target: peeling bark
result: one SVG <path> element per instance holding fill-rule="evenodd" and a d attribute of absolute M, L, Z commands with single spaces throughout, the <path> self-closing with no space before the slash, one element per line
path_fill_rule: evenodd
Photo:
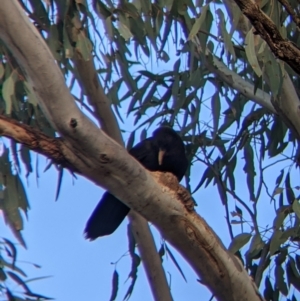
<path fill-rule="evenodd" d="M 79 172 L 66 158 L 65 151 L 66 153 L 66 147 L 61 139 L 57 138 L 51 138 L 39 131 L 27 125 L 20 123 L 13 119 L 2 115 L 0 115 L 0 135 L 5 137 L 10 138 L 24 145 L 30 149 L 51 159 L 56 163 L 61 165 L 75 172 Z"/>

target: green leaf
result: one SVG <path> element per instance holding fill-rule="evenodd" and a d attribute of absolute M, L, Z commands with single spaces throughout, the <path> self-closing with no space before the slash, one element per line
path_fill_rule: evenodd
<path fill-rule="evenodd" d="M 199 17 L 196 20 L 189 34 L 188 39 L 189 40 L 191 40 L 196 36 L 200 29 L 202 25 L 206 18 L 207 11 L 209 10 L 209 4 L 208 4 L 201 8 L 201 12 Z"/>
<path fill-rule="evenodd" d="M 169 248 L 168 247 L 166 243 L 165 246 L 165 247 L 168 254 L 175 265 L 179 271 L 185 281 L 187 282 L 186 278 L 181 268 L 176 260 L 176 259 Z"/>
<path fill-rule="evenodd" d="M 5 184 L 6 188 L 4 191 L 3 209 L 5 220 L 11 227 L 14 230 L 18 232 L 19 231 L 23 229 L 23 221 L 19 211 L 19 197 L 18 188 L 16 182 L 16 177 L 14 176 L 10 173 L 5 175 L 6 182 Z"/>
<path fill-rule="evenodd" d="M 294 212 L 295 212 L 299 219 L 300 217 L 300 205 L 298 200 L 296 199 L 295 199 L 292 205 L 292 208 Z"/>
<path fill-rule="evenodd" d="M 26 292 L 30 292 L 30 290 L 24 281 L 16 274 L 10 271 L 7 271 L 8 276 L 12 279 L 18 284 L 23 287 L 23 288 Z"/>
<path fill-rule="evenodd" d="M 1 80 L 5 73 L 5 69 L 2 63 L 0 61 L 0 80 Z"/>
<path fill-rule="evenodd" d="M 131 283 L 123 299 L 124 300 L 128 300 L 130 297 L 133 291 L 137 278 L 137 276 L 133 276 L 135 277 L 131 277 L 132 279 Z"/>
<path fill-rule="evenodd" d="M 31 158 L 30 151 L 27 147 L 22 144 L 20 149 L 21 159 L 23 163 L 25 166 L 27 173 L 26 172 L 26 177 L 28 177 L 31 172 L 32 174 L 33 170 L 31 162 Z"/>
<path fill-rule="evenodd" d="M 118 22 L 118 28 L 117 26 L 119 33 L 120 31 L 120 34 L 124 39 L 126 42 L 130 40 L 133 36 L 133 35 L 130 30 L 128 26 L 125 24 L 121 22 Z"/>
<path fill-rule="evenodd" d="M 129 298 L 133 291 L 135 283 L 136 283 L 138 267 L 140 264 L 141 260 L 139 256 L 137 254 L 133 253 L 131 256 L 132 261 L 131 270 L 129 276 L 132 280 L 130 285 L 127 291 L 123 300 L 125 300 Z"/>
<path fill-rule="evenodd" d="M 174 81 L 172 87 L 173 104 L 173 109 L 175 110 L 180 108 L 180 106 L 178 106 L 178 101 L 179 87 L 180 75 L 178 74 L 177 73 L 174 77 Z M 174 71 L 176 72 L 175 69 Z"/>
<path fill-rule="evenodd" d="M 293 257 L 289 256 L 289 259 L 288 264 L 290 265 L 294 275 L 295 275 L 296 279 L 297 277 L 299 281 L 300 279 L 300 275 L 296 267 L 296 265 L 295 261 Z M 300 285 L 300 282 L 299 283 Z"/>
<path fill-rule="evenodd" d="M 61 188 L 61 187 L 63 176 L 64 169 L 61 167 L 59 167 L 58 170 L 59 174 L 58 172 L 58 179 L 56 193 L 55 201 L 57 201 L 58 200 Z"/>
<path fill-rule="evenodd" d="M 281 194 L 283 192 L 284 188 L 280 187 L 276 187 L 272 195 L 273 197 L 278 194 Z"/>
<path fill-rule="evenodd" d="M 246 36 L 245 43 L 246 43 L 245 50 L 247 58 L 251 66 L 258 77 L 261 77 L 262 75 L 262 71 L 259 64 L 256 53 L 255 48 L 254 36 L 253 31 L 254 30 L 250 29 Z"/>
<path fill-rule="evenodd" d="M 163 13 L 162 11 L 158 9 L 157 12 L 157 14 L 155 20 L 155 30 L 157 35 L 160 35 L 160 31 L 162 27 L 163 21 Z"/>
<path fill-rule="evenodd" d="M 200 181 L 196 187 L 193 191 L 192 194 L 196 192 L 200 187 L 201 189 L 201 187 L 205 181 L 206 180 L 207 180 L 206 187 L 209 184 L 214 177 L 214 174 L 211 167 L 209 165 L 204 172 Z"/>
<path fill-rule="evenodd" d="M 6 106 L 5 114 L 10 115 L 12 112 L 12 105 L 15 100 L 15 85 L 18 78 L 18 75 L 16 71 L 12 71 L 9 76 L 4 82 L 3 85 L 2 89 L 2 93 Z"/>
<path fill-rule="evenodd" d="M 40 276 L 42 277 L 37 277 L 29 279 L 25 281 L 23 281 L 27 284 L 31 282 L 42 280 L 52 278 L 52 276 Z"/>
<path fill-rule="evenodd" d="M 280 173 L 276 180 L 276 186 L 279 186 L 283 178 L 284 174 L 284 170 L 283 168 L 280 172 Z"/>
<path fill-rule="evenodd" d="M 285 207 L 283 207 L 278 210 L 277 209 L 276 215 L 273 222 L 273 226 L 275 229 L 279 229 L 282 225 L 282 224 L 286 217 L 288 213 L 288 209 L 287 211 Z"/>
<path fill-rule="evenodd" d="M 234 237 L 228 248 L 229 251 L 233 253 L 235 253 L 239 250 L 245 245 L 247 244 L 252 236 L 251 233 L 241 233 Z"/>
<path fill-rule="evenodd" d="M 127 150 L 130 150 L 133 146 L 135 138 L 135 131 L 132 131 L 128 139 L 126 147 Z"/>
<path fill-rule="evenodd" d="M 275 229 L 272 236 L 270 240 L 270 254 L 271 256 L 276 252 L 279 250 L 280 246 L 284 241 L 283 242 L 282 236 L 283 232 L 281 230 Z"/>
<path fill-rule="evenodd" d="M 219 122 L 220 118 L 221 103 L 220 101 L 219 94 L 218 92 L 214 94 L 212 98 L 211 103 L 213 118 L 213 126 L 214 130 L 213 135 L 213 140 L 216 138 L 218 131 Z"/>
<path fill-rule="evenodd" d="M 116 299 L 118 291 L 119 283 L 119 275 L 117 271 L 115 270 L 113 274 L 112 283 L 112 291 L 110 299 L 110 301 L 114 301 Z"/>
<path fill-rule="evenodd" d="M 295 256 L 296 264 L 299 271 L 300 269 L 300 255 L 296 254 Z"/>
<path fill-rule="evenodd" d="M 23 185 L 23 183 L 18 175 L 17 175 L 15 179 L 16 181 L 16 189 L 18 197 L 18 202 L 19 208 L 21 208 L 24 212 L 27 217 L 27 212 L 30 207 L 29 203 L 25 189 Z"/>
<path fill-rule="evenodd" d="M 9 240 L 5 238 L 3 238 L 3 240 L 7 245 L 9 247 L 10 253 L 10 257 L 12 257 L 12 268 L 14 268 L 17 256 L 17 249 L 13 243 Z"/>
<path fill-rule="evenodd" d="M 2 267 L 0 267 L 0 281 L 4 281 L 8 278 L 7 277 Z"/>
<path fill-rule="evenodd" d="M 277 288 L 278 286 L 279 291 L 285 296 L 289 295 L 288 294 L 288 290 L 287 285 L 284 278 L 284 271 L 281 265 L 276 265 L 275 268 L 275 284 Z"/>
<path fill-rule="evenodd" d="M 247 142 L 244 147 L 244 151 L 245 161 L 244 170 L 246 173 L 247 183 L 248 189 L 250 196 L 250 200 L 254 202 L 255 201 L 256 201 L 254 193 L 254 178 L 256 174 L 255 172 L 254 161 L 254 156 L 252 147 L 250 143 L 248 142 Z"/>
<path fill-rule="evenodd" d="M 104 20 L 111 16 L 113 14 L 110 11 L 110 10 L 102 1 L 96 0 L 94 1 L 93 2 L 94 6 L 94 10 L 97 12 L 99 17 Z"/>
<path fill-rule="evenodd" d="M 293 204 L 294 200 L 295 200 L 295 196 L 293 191 L 291 187 L 290 180 L 290 172 L 288 172 L 286 176 L 285 182 L 286 196 L 289 203 L 289 204 Z"/>
<path fill-rule="evenodd" d="M 216 11 L 220 19 L 218 26 L 219 35 L 222 37 L 223 37 L 225 49 L 226 49 L 227 55 L 229 55 L 229 53 L 233 56 L 233 60 L 235 60 L 236 57 L 232 41 L 231 42 L 231 37 L 228 33 L 226 29 L 226 25 L 224 15 L 222 10 L 221 9 L 217 9 L 217 11 Z"/>
<path fill-rule="evenodd" d="M 292 284 L 298 291 L 300 290 L 300 286 L 299 275 L 298 271 L 297 271 L 295 266 L 293 266 L 292 262 L 289 260 L 286 265 L 286 273 L 289 286 Z M 291 257 L 290 258 L 291 260 Z"/>
<path fill-rule="evenodd" d="M 33 106 L 37 106 L 38 104 L 38 102 L 35 94 L 32 90 L 32 89 L 31 85 L 27 82 L 24 82 L 24 88 L 27 94 L 28 100 L 28 102 L 32 104 Z"/>
<path fill-rule="evenodd" d="M 288 249 L 286 248 L 281 248 L 278 255 L 276 257 L 275 261 L 276 265 L 280 265 L 286 260 Z"/>
<path fill-rule="evenodd" d="M 33 15 L 42 22 L 45 27 L 45 24 L 48 29 L 50 22 L 48 15 L 48 12 L 42 0 L 29 0 L 30 4 L 33 10 Z"/>
<path fill-rule="evenodd" d="M 46 40 L 48 46 L 52 54 L 57 61 L 60 61 L 61 59 L 61 53 L 62 47 L 59 35 L 59 30 L 58 32 L 59 26 L 55 24 L 54 24 L 50 26 L 48 36 Z M 70 44 L 70 49 L 72 48 Z"/>
<path fill-rule="evenodd" d="M 121 2 L 120 5 L 121 9 L 122 7 L 123 12 L 127 13 L 131 16 L 129 17 L 138 18 L 140 15 L 137 8 L 134 4 L 134 3 L 125 2 Z"/>
<path fill-rule="evenodd" d="M 254 235 L 251 241 L 251 243 L 248 251 L 246 256 L 251 259 L 255 258 L 261 251 L 265 245 L 261 238 L 260 234 L 258 233 Z"/>
<path fill-rule="evenodd" d="M 114 38 L 114 30 L 112 22 L 111 16 L 110 16 L 106 18 L 104 24 L 105 30 L 108 37 L 111 42 L 113 42 Z"/>
<path fill-rule="evenodd" d="M 64 54 L 66 58 L 72 58 L 74 54 L 73 41 L 71 41 L 71 39 L 68 34 L 66 26 L 67 26 L 65 22 L 64 27 L 62 31 L 63 33 L 63 44 Z M 60 60 L 61 59 L 57 59 L 55 55 L 55 57 L 59 62 Z"/>
<path fill-rule="evenodd" d="M 273 95 L 277 97 L 280 93 L 282 87 L 283 79 L 283 74 L 281 68 L 273 54 L 268 47 L 266 47 L 264 53 L 264 62 L 265 72 L 270 80 L 268 82 Z"/>
<path fill-rule="evenodd" d="M 165 245 L 166 244 L 162 243 L 158 253 L 161 259 L 161 262 L 163 262 L 163 257 L 165 254 Z"/>
<path fill-rule="evenodd" d="M 273 297 L 274 291 L 272 285 L 268 276 L 266 276 L 265 281 L 264 298 L 267 300 L 274 300 Z"/>

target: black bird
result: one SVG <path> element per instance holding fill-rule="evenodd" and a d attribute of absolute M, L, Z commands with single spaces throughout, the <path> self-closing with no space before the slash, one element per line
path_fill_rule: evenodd
<path fill-rule="evenodd" d="M 168 127 L 161 127 L 154 131 L 153 136 L 140 142 L 128 152 L 143 165 L 147 169 L 152 171 L 172 172 L 178 179 L 180 181 L 184 175 L 188 166 L 188 161 L 185 154 L 185 148 L 183 142 L 178 134 L 172 129 Z M 128 207 L 111 194 L 109 192 L 105 192 L 97 206 L 88 220 L 85 230 L 85 235 L 87 239 L 93 240 L 99 237 L 113 233 L 118 227 L 124 219 L 130 210 L 130 208 Z"/>

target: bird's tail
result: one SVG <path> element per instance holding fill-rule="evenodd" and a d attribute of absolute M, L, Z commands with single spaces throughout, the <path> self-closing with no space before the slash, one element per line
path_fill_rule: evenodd
<path fill-rule="evenodd" d="M 111 194 L 107 192 L 105 192 L 97 206 L 90 217 L 86 225 L 85 231 L 85 237 L 88 239 L 93 240 L 97 238 L 102 236 L 109 235 L 115 231 L 119 226 L 122 222 L 128 213 L 131 208 L 128 207 Z"/>

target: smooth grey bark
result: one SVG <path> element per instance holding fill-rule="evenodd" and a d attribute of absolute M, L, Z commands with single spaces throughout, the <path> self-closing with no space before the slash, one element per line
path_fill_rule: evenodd
<path fill-rule="evenodd" d="M 208 55 L 212 55 L 212 61 L 209 57 L 206 61 L 206 65 L 209 71 L 216 74 L 217 78 L 227 83 L 231 87 L 239 92 L 249 99 L 264 107 L 273 113 L 277 113 L 271 101 L 271 96 L 267 93 L 261 90 L 262 89 L 257 89 L 254 95 L 254 85 L 247 81 L 237 74 L 229 69 L 226 65 L 210 53 Z"/>

